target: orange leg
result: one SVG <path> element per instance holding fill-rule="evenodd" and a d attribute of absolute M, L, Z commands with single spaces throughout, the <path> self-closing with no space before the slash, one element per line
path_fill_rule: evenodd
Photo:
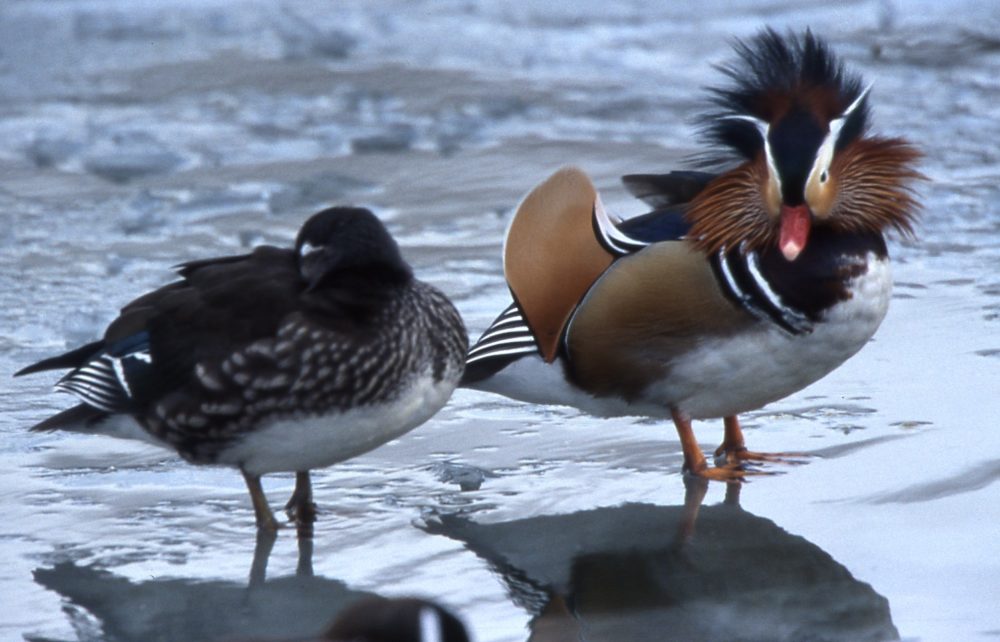
<path fill-rule="evenodd" d="M 709 467 L 706 459 L 695 438 L 689 416 L 676 409 L 671 407 L 671 415 L 680 438 L 684 459 L 683 469 L 687 474 L 702 478 L 723 481 L 736 481 L 741 480 L 748 474 L 738 466 Z"/>
<path fill-rule="evenodd" d="M 733 465 L 738 466 L 745 462 L 777 462 L 797 464 L 802 463 L 801 458 L 809 456 L 803 453 L 763 453 L 750 451 L 746 448 L 744 436 L 737 415 L 724 417 L 724 442 L 715 450 L 715 457 L 718 464 L 720 459 L 726 463 L 721 465 Z"/>

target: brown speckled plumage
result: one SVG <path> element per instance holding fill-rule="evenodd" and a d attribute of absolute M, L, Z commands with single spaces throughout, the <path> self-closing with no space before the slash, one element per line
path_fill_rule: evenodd
<path fill-rule="evenodd" d="M 179 266 L 180 280 L 142 296 L 125 306 L 100 341 L 25 368 L 18 375 L 56 368 L 71 368 L 56 387 L 76 395 L 83 403 L 38 423 L 34 430 L 65 429 L 122 435 L 119 418 L 131 418 L 150 437 L 194 463 L 220 463 L 238 466 L 244 473 L 261 529 L 277 527 L 260 486 L 261 473 L 280 470 L 297 471 L 297 487 L 289 510 L 309 523 L 313 516 L 308 469 L 337 462 L 391 440 L 426 419 L 443 404 L 463 373 L 467 338 L 460 315 L 440 291 L 415 279 L 390 235 L 370 211 L 356 208 L 330 208 L 306 221 L 292 250 L 264 246 L 246 255 L 195 261 Z"/>

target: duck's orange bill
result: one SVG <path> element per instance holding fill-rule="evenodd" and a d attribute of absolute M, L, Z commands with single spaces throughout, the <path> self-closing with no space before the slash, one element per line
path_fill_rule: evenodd
<path fill-rule="evenodd" d="M 794 207 L 783 205 L 781 209 L 780 220 L 779 248 L 784 256 L 789 261 L 794 261 L 805 247 L 811 226 L 810 212 L 805 204 Z"/>

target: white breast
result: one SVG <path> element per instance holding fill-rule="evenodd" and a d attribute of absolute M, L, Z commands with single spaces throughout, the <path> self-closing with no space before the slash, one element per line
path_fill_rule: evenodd
<path fill-rule="evenodd" d="M 869 255 L 868 270 L 849 284 L 850 298 L 835 305 L 816 323 L 812 332 L 804 335 L 789 335 L 771 324 L 760 323 L 754 330 L 733 336 L 707 340 L 672 364 L 669 376 L 649 388 L 643 397 L 649 402 L 664 398 L 694 418 L 729 416 L 755 409 L 787 396 L 822 378 L 860 350 L 874 334 L 887 312 L 891 290 L 891 275 L 888 260 Z"/>
<path fill-rule="evenodd" d="M 445 377 L 439 382 L 435 382 L 429 371 L 411 381 L 391 402 L 355 408 L 347 412 L 282 420 L 260 426 L 223 452 L 217 463 L 243 467 L 251 475 L 283 471 L 301 471 L 326 467 L 366 452 L 402 435 L 429 419 L 445 404 L 456 386 L 456 377 Z"/>

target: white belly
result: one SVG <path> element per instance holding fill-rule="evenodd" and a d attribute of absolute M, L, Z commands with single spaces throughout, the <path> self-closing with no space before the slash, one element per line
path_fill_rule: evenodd
<path fill-rule="evenodd" d="M 707 418 L 733 415 L 755 409 L 787 396 L 822 378 L 860 350 L 874 334 L 887 312 L 891 289 L 891 279 L 888 261 L 871 259 L 867 273 L 852 283 L 853 297 L 832 307 L 816 325 L 812 333 L 800 336 L 789 335 L 769 324 L 760 326 L 753 332 L 707 341 L 678 360 L 672 368 L 670 377 L 659 382 L 646 391 L 647 399 L 667 398 L 693 418 Z"/>
<path fill-rule="evenodd" d="M 418 378 L 391 402 L 358 408 L 342 413 L 283 420 L 263 425 L 228 448 L 220 456 L 217 463 L 241 467 L 252 475 L 283 471 L 302 471 L 326 467 L 364 453 L 404 434 L 429 419 L 446 403 L 456 385 L 455 377 L 446 377 L 436 384 L 429 373 Z"/>
<path fill-rule="evenodd" d="M 469 388 L 500 394 L 517 400 L 531 403 L 561 405 L 575 407 L 596 416 L 606 417 L 636 415 L 663 415 L 663 406 L 644 408 L 628 404 L 622 399 L 611 397 L 595 397 L 570 384 L 563 375 L 563 368 L 560 362 L 546 363 L 537 353 L 518 359 L 500 371 L 488 378 L 470 385 Z"/>
<path fill-rule="evenodd" d="M 547 364 L 538 356 L 521 358 L 490 378 L 472 386 L 528 402 L 570 405 L 599 416 L 641 415 L 646 416 L 666 416 L 670 407 L 676 407 L 696 419 L 734 415 L 758 408 L 789 395 L 820 379 L 861 349 L 874 333 L 887 313 L 891 289 L 889 262 L 869 257 L 869 270 L 850 284 L 853 297 L 832 307 L 807 335 L 793 336 L 768 323 L 762 323 L 752 330 L 733 337 L 709 338 L 671 363 L 668 376 L 650 384 L 639 399 L 632 403 L 616 397 L 594 397 L 568 384 L 559 363 Z"/>

